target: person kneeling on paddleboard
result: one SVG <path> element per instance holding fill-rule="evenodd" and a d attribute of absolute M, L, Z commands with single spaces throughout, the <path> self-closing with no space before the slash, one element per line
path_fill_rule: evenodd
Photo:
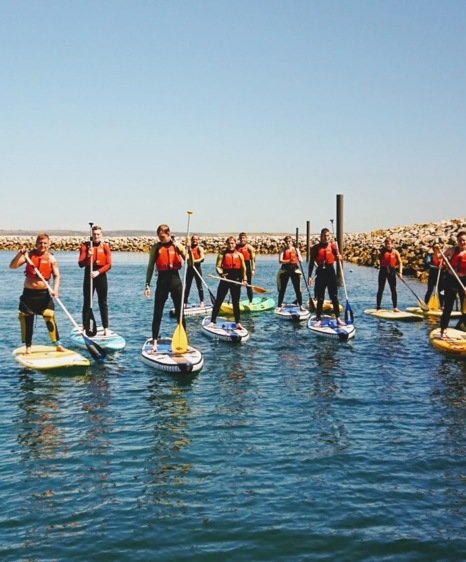
<path fill-rule="evenodd" d="M 157 273 L 157 280 L 154 303 L 154 308 L 152 326 L 152 339 L 153 345 L 152 352 L 156 352 L 164 306 L 170 294 L 174 305 L 176 318 L 180 322 L 181 313 L 182 287 L 182 283 L 179 275 L 179 271 L 183 265 L 183 261 L 186 257 L 186 250 L 183 245 L 173 240 L 170 231 L 170 227 L 165 224 L 160 224 L 157 229 L 157 233 L 159 241 L 152 246 L 149 257 L 149 261 L 146 274 L 146 279 L 145 294 L 146 298 L 150 298 L 151 294 L 150 284 L 155 270 Z M 183 314 L 182 321 L 185 328 L 185 319 Z"/>
<path fill-rule="evenodd" d="M 311 248 L 308 275 L 308 280 L 309 286 L 312 286 L 312 272 L 316 264 L 315 287 L 315 295 L 317 300 L 316 313 L 316 327 L 320 327 L 321 318 L 324 302 L 326 288 L 333 306 L 333 311 L 338 325 L 346 325 L 340 318 L 340 307 L 338 297 L 337 279 L 334 264 L 342 259 L 337 246 L 334 242 L 331 242 L 331 234 L 328 228 L 322 228 L 320 235 L 320 242 Z"/>
<path fill-rule="evenodd" d="M 237 250 L 235 237 L 231 236 L 226 241 L 226 248 L 218 254 L 216 264 L 216 270 L 219 275 L 225 279 L 219 282 L 216 298 L 211 317 L 210 327 L 214 327 L 222 304 L 229 290 L 230 292 L 235 322 L 238 329 L 244 329 L 240 322 L 240 305 L 241 285 L 237 283 L 247 283 L 247 276 L 245 263 L 243 255 Z M 227 282 L 232 280 L 232 283 Z"/>
<path fill-rule="evenodd" d="M 24 287 L 19 304 L 19 318 L 21 327 L 22 341 L 25 345 L 27 355 L 31 352 L 32 340 L 35 315 L 42 315 L 46 324 L 50 338 L 57 350 L 63 353 L 64 349 L 59 340 L 59 334 L 55 318 L 53 297 L 59 296 L 60 278 L 60 273 L 57 259 L 49 251 L 50 239 L 47 233 L 40 233 L 36 239 L 36 248 L 30 252 L 24 247 L 15 256 L 10 263 L 10 269 L 17 269 L 26 263 Z M 52 276 L 54 280 L 53 291 L 50 295 L 48 288 L 36 273 L 36 268 L 47 282 Z M 27 263 L 27 255 L 31 263 Z"/>

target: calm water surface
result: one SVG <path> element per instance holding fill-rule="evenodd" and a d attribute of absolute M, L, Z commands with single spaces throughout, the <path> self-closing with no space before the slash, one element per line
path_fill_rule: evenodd
<path fill-rule="evenodd" d="M 252 338 L 239 347 L 208 339 L 200 331 L 200 318 L 188 318 L 190 343 L 205 353 L 205 368 L 188 380 L 157 372 L 142 363 L 139 350 L 150 331 L 153 302 L 143 297 L 147 255 L 116 254 L 109 277 L 111 326 L 128 340 L 127 350 L 108 357 L 103 365 L 93 364 L 84 375 L 74 378 L 23 371 L 10 354 L 20 343 L 17 305 L 23 282 L 22 272 L 7 270 L 12 252 L 0 252 L 1 308 L 0 424 L 2 429 L 0 476 L 2 507 L 0 518 L 0 557 L 2 561 L 198 561 L 380 560 L 387 561 L 465 560 L 466 549 L 466 363 L 441 357 L 428 343 L 429 323 L 408 324 L 383 322 L 363 315 L 364 308 L 375 306 L 376 270 L 349 266 L 346 275 L 351 305 L 356 314 L 357 337 L 349 344 L 319 339 L 304 326 L 289 324 L 268 313 L 243 318 Z M 80 319 L 82 273 L 74 253 L 58 253 L 63 277 L 61 298 L 76 319 Z M 259 258 L 256 283 L 275 291 L 276 258 Z M 68 344 L 71 325 L 60 309 L 56 310 L 63 343 Z M 41 318 L 35 328 L 34 343 L 49 343 Z M 399 289 L 401 307 L 417 304 L 403 285 Z M 177 323 L 166 315 L 162 335 L 172 335 Z M 422 296 L 425 288 L 412 280 L 412 287 Z M 208 259 L 204 271 L 213 273 L 213 258 Z M 383 303 L 389 304 L 388 287 Z"/>

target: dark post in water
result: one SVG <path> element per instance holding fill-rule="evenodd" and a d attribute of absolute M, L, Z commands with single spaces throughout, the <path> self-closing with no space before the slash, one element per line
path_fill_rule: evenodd
<path fill-rule="evenodd" d="M 332 229 L 339 248 L 341 255 L 344 251 L 344 228 L 343 224 L 344 214 L 344 198 L 343 194 L 337 194 L 336 199 L 336 232 L 333 228 L 333 219 L 331 220 L 332 224 Z M 338 280 L 341 281 L 341 273 L 340 262 L 337 265 Z"/>

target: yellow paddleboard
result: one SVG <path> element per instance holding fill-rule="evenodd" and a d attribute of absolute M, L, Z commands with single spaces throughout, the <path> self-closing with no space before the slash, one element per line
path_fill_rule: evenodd
<path fill-rule="evenodd" d="M 89 359 L 74 351 L 67 349 L 62 352 L 56 351 L 55 346 L 37 345 L 33 345 L 29 354 L 25 354 L 25 346 L 18 348 L 13 351 L 13 355 L 19 364 L 26 368 L 42 371 L 49 371 L 82 368 L 88 367 L 90 363 Z"/>
<path fill-rule="evenodd" d="M 388 309 L 378 309 L 380 310 L 372 309 L 366 309 L 364 312 L 369 315 L 382 319 L 386 320 L 401 321 L 418 321 L 422 320 L 422 316 L 410 312 L 400 311 L 396 312 L 392 310 Z"/>
<path fill-rule="evenodd" d="M 430 331 L 429 338 L 430 342 L 436 350 L 451 356 L 466 359 L 466 332 L 461 330 L 457 330 L 453 328 L 447 328 L 445 331 L 445 338 L 440 338 L 440 329 L 438 328 Z"/>

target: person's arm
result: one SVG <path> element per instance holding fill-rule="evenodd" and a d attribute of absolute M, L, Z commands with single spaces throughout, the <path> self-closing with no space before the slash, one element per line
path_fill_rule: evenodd
<path fill-rule="evenodd" d="M 82 268 L 86 266 L 89 266 L 90 261 L 89 257 L 89 244 L 83 243 L 82 242 L 80 249 L 80 251 L 78 260 L 78 264 L 80 268 Z"/>
<path fill-rule="evenodd" d="M 201 246 L 199 246 L 199 258 L 195 260 L 195 262 L 193 263 L 199 264 L 203 262 L 205 258 L 205 251 L 203 247 Z"/>
<path fill-rule="evenodd" d="M 155 243 L 150 250 L 149 259 L 148 265 L 146 273 L 145 294 L 149 299 L 151 293 L 150 286 L 152 278 L 154 271 L 156 256 L 157 245 Z"/>
<path fill-rule="evenodd" d="M 403 265 L 400 253 L 399 254 L 398 250 L 395 250 L 399 267 L 399 274 L 401 278 L 403 275 Z"/>
<path fill-rule="evenodd" d="M 251 257 L 251 271 L 253 275 L 255 273 L 256 265 L 256 252 L 254 247 L 250 245 L 249 245 Z"/>
<path fill-rule="evenodd" d="M 223 252 L 219 252 L 221 253 L 218 253 L 216 261 L 216 269 L 217 273 L 221 276 L 223 276 L 223 259 L 224 255 Z"/>
<path fill-rule="evenodd" d="M 59 296 L 59 293 L 61 278 L 59 267 L 57 259 L 53 256 L 51 256 L 52 270 L 53 277 L 54 281 L 53 291 L 52 296 L 57 297 Z"/>
<path fill-rule="evenodd" d="M 18 251 L 18 252 L 11 261 L 9 265 L 10 270 L 11 269 L 16 269 L 22 266 L 26 262 L 26 258 L 25 255 L 27 251 L 27 249 L 24 245 L 21 250 Z"/>

